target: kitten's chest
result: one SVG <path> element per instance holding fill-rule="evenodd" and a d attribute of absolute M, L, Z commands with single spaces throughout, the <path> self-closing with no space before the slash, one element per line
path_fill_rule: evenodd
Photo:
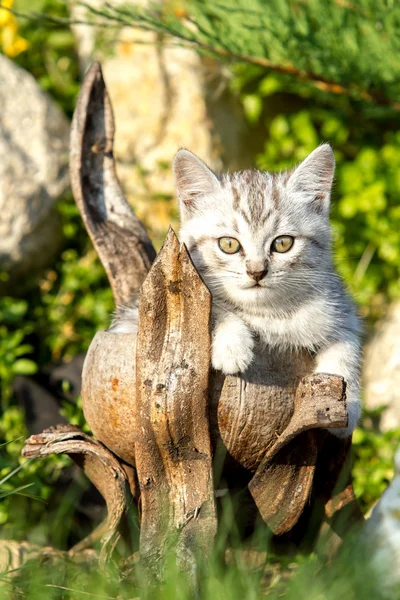
<path fill-rule="evenodd" d="M 243 313 L 242 318 L 255 334 L 259 336 L 261 341 L 272 347 L 303 348 L 311 350 L 316 350 L 328 339 L 332 325 L 328 315 L 319 306 L 302 307 L 286 316 L 275 315 L 268 310 L 262 311 L 258 314 L 249 314 Z"/>

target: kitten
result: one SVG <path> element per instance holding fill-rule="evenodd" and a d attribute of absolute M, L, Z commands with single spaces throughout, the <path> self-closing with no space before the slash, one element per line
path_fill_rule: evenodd
<path fill-rule="evenodd" d="M 180 149 L 172 162 L 181 214 L 181 239 L 187 246 L 193 261 L 212 293 L 213 303 L 212 366 L 227 375 L 245 371 L 252 361 L 256 337 L 267 346 L 278 349 L 307 350 L 315 354 L 315 371 L 340 375 L 346 380 L 349 423 L 346 429 L 330 430 L 338 436 L 349 436 L 356 426 L 360 412 L 359 370 L 360 362 L 360 324 L 354 307 L 333 267 L 329 218 L 330 195 L 335 165 L 333 153 L 329 145 L 325 144 L 314 150 L 294 171 L 274 174 L 251 170 L 217 176 L 197 156 L 185 149 Z M 118 315 L 110 331 L 136 331 L 137 309 L 127 309 Z"/>

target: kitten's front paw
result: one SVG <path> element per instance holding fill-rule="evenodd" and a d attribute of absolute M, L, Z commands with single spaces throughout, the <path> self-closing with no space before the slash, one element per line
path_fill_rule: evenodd
<path fill-rule="evenodd" d="M 251 333 L 245 324 L 240 322 L 229 322 L 220 324 L 214 334 L 212 346 L 212 365 L 214 369 L 220 370 L 226 375 L 234 374 L 240 372 L 244 372 L 253 360 L 253 355 L 254 341 Z"/>

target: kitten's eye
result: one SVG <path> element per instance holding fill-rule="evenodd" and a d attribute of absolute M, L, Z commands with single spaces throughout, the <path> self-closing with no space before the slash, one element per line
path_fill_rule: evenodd
<path fill-rule="evenodd" d="M 219 238 L 218 243 L 220 249 L 225 253 L 230 254 L 234 254 L 238 252 L 241 248 L 239 241 L 234 238 L 228 237 L 221 237 L 223 238 Z"/>
<path fill-rule="evenodd" d="M 294 238 L 291 236 L 278 236 L 273 242 L 271 248 L 271 250 L 275 252 L 284 253 L 288 251 L 292 247 L 294 242 Z"/>

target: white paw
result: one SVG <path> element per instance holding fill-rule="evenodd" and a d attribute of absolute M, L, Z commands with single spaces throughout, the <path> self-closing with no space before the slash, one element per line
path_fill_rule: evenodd
<path fill-rule="evenodd" d="M 361 413 L 361 401 L 359 391 L 356 385 L 355 391 L 351 385 L 347 385 L 346 394 L 346 402 L 348 413 L 348 426 L 345 428 L 340 428 L 328 429 L 328 431 L 337 437 L 341 438 L 345 438 L 351 435 L 357 426 Z"/>
<path fill-rule="evenodd" d="M 361 409 L 361 405 L 359 381 L 359 371 L 360 355 L 359 340 L 356 338 L 352 340 L 339 341 L 321 350 L 317 356 L 317 360 L 314 372 L 324 373 L 338 375 L 343 377 L 346 383 L 346 402 L 348 414 L 348 425 L 344 428 L 336 428 L 327 430 L 338 437 L 343 438 L 350 436 L 356 427 L 360 416 Z"/>
<path fill-rule="evenodd" d="M 212 351 L 212 365 L 214 369 L 220 370 L 226 375 L 233 374 L 245 371 L 253 360 L 253 355 L 254 341 L 251 333 L 245 324 L 239 321 L 229 321 L 219 324 L 213 336 Z"/>

